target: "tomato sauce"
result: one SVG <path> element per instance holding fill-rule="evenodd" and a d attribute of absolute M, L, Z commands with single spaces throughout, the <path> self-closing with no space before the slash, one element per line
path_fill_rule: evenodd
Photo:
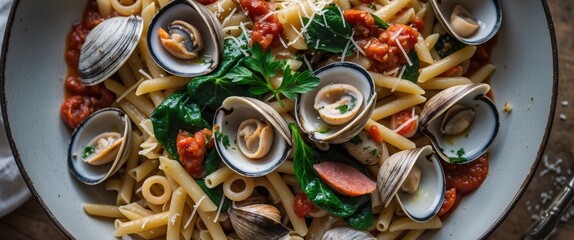
<path fill-rule="evenodd" d="M 316 210 L 316 208 L 312 202 L 307 196 L 306 194 L 301 192 L 301 193 L 296 194 L 294 200 L 294 211 L 299 218 L 303 218 L 310 213 Z"/>
<path fill-rule="evenodd" d="M 65 55 L 68 71 L 65 81 L 65 94 L 66 98 L 62 104 L 60 110 L 61 118 L 68 127 L 75 128 L 91 114 L 99 109 L 110 106 L 115 100 L 115 95 L 100 84 L 93 86 L 85 86 L 81 81 L 78 70 L 78 64 L 81 47 L 90 31 L 98 24 L 105 19 L 99 15 L 97 5 L 95 0 L 90 0 L 87 5 L 81 22 L 74 25 L 68 35 Z M 111 16 L 117 16 L 116 12 Z"/>
<path fill-rule="evenodd" d="M 197 179 L 203 177 L 205 172 L 203 166 L 203 161 L 207 150 L 212 148 L 214 143 L 212 137 L 211 139 L 212 134 L 211 130 L 207 129 L 203 129 L 193 134 L 188 133 L 190 132 L 180 130 L 176 140 L 177 144 L 177 149 L 179 156 L 179 160 L 182 165 L 192 177 Z"/>
<path fill-rule="evenodd" d="M 283 32 L 283 26 L 279 22 L 277 18 L 274 14 L 268 15 L 270 11 L 269 3 L 263 0 L 239 0 L 242 7 L 246 12 L 251 21 L 254 23 L 252 33 L 252 38 L 250 44 L 257 42 L 263 49 L 267 49 L 270 46 L 277 46 L 280 42 L 279 41 L 280 36 Z"/>

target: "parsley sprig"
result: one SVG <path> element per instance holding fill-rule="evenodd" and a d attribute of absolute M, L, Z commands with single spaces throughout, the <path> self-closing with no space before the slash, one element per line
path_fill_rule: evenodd
<path fill-rule="evenodd" d="M 275 61 L 274 55 L 269 51 L 264 51 L 258 43 L 254 42 L 251 47 L 250 56 L 245 58 L 243 66 L 236 67 L 225 76 L 233 81 L 233 83 L 244 85 L 249 85 L 249 91 L 255 95 L 262 95 L 268 93 L 272 93 L 279 102 L 281 106 L 285 106 L 281 100 L 281 94 L 290 99 L 295 99 L 298 94 L 305 93 L 312 90 L 319 85 L 319 78 L 315 77 L 312 72 L 308 70 L 301 72 L 293 72 L 288 64 L 283 61 Z M 276 76 L 279 72 L 283 72 L 283 79 L 279 88 L 274 88 L 269 80 Z"/>

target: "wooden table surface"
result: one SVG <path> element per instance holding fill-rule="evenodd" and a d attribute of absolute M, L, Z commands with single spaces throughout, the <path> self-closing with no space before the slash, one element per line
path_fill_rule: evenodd
<path fill-rule="evenodd" d="M 574 119 L 574 37 L 574 27 L 571 22 L 574 17 L 574 4 L 569 0 L 549 0 L 548 3 L 552 13 L 555 28 L 559 54 L 560 76 L 558 103 L 553 128 L 546 151 L 548 162 L 553 163 L 560 159 L 564 162 L 560 164 L 562 172 L 558 173 L 552 171 L 545 173 L 544 163 L 541 163 L 533 180 L 518 203 L 498 229 L 491 235 L 491 239 L 516 239 L 524 233 L 533 221 L 532 216 L 548 206 L 550 201 L 542 201 L 545 197 L 540 194 L 544 192 L 552 196 L 556 196 L 560 189 L 554 184 L 556 178 L 568 179 L 571 174 L 565 170 L 572 165 L 574 154 L 574 148 L 571 143 L 574 138 L 574 121 L 569 119 Z M 44 213 L 35 199 L 30 199 L 14 212 L 0 219 L 0 239 L 65 239 Z M 549 239 L 573 239 L 574 233 L 574 218 L 569 221 L 560 223 L 556 231 Z M 564 101 L 568 101 L 570 106 Z"/>

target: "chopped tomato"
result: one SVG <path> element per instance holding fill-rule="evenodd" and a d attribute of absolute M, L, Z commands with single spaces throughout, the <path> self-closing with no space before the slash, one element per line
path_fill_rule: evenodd
<path fill-rule="evenodd" d="M 217 2 L 217 0 L 197 0 L 198 2 L 204 5 L 212 4 L 213 3 Z"/>
<path fill-rule="evenodd" d="M 68 98 L 62 103 L 60 110 L 62 120 L 71 128 L 75 128 L 83 121 L 100 107 L 98 99 L 92 97 L 76 95 Z"/>
<path fill-rule="evenodd" d="M 370 37 L 361 39 L 357 41 L 358 46 L 362 48 L 368 58 L 375 60 L 374 70 L 381 72 L 391 70 L 407 63 L 407 60 L 403 50 L 408 54 L 414 47 L 418 40 L 419 33 L 412 27 L 400 24 L 391 24 L 389 28 L 376 37 Z"/>
<path fill-rule="evenodd" d="M 296 195 L 294 199 L 294 205 L 293 207 L 294 211 L 299 218 L 303 218 L 310 213 L 314 211 L 315 211 L 316 208 L 309 198 L 308 198 L 306 194 L 301 192 Z"/>
<path fill-rule="evenodd" d="M 274 46 L 278 44 L 280 36 L 283 32 L 283 27 L 278 20 L 274 14 L 267 16 L 270 11 L 269 3 L 263 0 L 239 0 L 242 7 L 248 14 L 248 16 L 252 22 L 254 22 L 252 34 L 252 38 L 250 44 L 254 42 L 259 43 L 263 49 L 267 49 L 270 46 Z M 265 19 L 261 18 L 265 17 Z"/>
<path fill-rule="evenodd" d="M 372 125 L 369 130 L 369 134 L 374 141 L 380 143 L 384 142 L 383 141 L 383 139 L 378 127 L 379 126 L 373 125 Z"/>
<path fill-rule="evenodd" d="M 193 178 L 199 178 L 203 177 L 204 173 L 203 165 L 203 161 L 206 151 L 208 147 L 213 145 L 213 141 L 211 137 L 212 133 L 209 129 L 203 129 L 192 135 L 186 131 L 180 130 L 176 140 L 177 142 L 177 149 L 179 156 L 179 161 Z"/>
<path fill-rule="evenodd" d="M 456 188 L 452 188 L 448 190 L 447 190 L 445 195 L 445 199 L 439 212 L 437 215 L 439 217 L 444 215 L 450 211 L 454 205 L 455 202 L 457 198 Z"/>
<path fill-rule="evenodd" d="M 414 112 L 410 109 L 407 109 L 392 115 L 391 120 L 391 128 L 394 130 L 399 134 L 406 137 L 412 137 L 416 132 L 417 125 L 418 119 L 417 121 L 416 116 L 413 116 L 412 112 Z M 397 132 L 395 129 L 399 129 Z M 406 122 L 411 121 L 408 123 Z"/>
<path fill-rule="evenodd" d="M 410 24 L 410 26 L 416 29 L 420 32 L 423 30 L 424 26 L 424 21 L 419 17 L 415 17 L 413 21 Z"/>
<path fill-rule="evenodd" d="M 471 192 L 478 188 L 482 184 L 486 177 L 488 172 L 488 158 L 487 153 L 478 159 L 466 164 L 453 164 L 443 163 L 448 188 L 456 187 L 457 193 L 463 194 Z"/>

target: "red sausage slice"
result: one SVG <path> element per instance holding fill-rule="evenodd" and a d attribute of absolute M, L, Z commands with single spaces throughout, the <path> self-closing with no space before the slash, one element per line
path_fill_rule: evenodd
<path fill-rule="evenodd" d="M 325 183 L 336 191 L 347 196 L 358 196 L 370 193 L 375 190 L 377 184 L 358 170 L 346 164 L 338 162 L 326 161 L 321 163 L 312 165 L 320 177 Z"/>

